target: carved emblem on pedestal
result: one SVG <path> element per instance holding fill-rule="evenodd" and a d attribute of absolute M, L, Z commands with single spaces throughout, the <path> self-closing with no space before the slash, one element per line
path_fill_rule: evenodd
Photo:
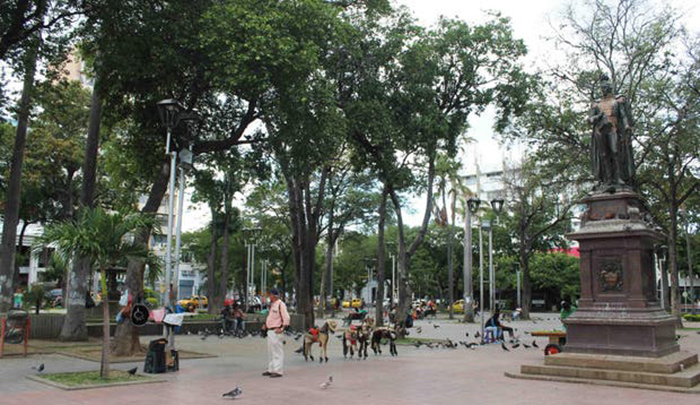
<path fill-rule="evenodd" d="M 601 263 L 599 273 L 600 287 L 602 292 L 611 291 L 622 291 L 623 281 L 622 266 L 620 261 L 605 261 Z"/>

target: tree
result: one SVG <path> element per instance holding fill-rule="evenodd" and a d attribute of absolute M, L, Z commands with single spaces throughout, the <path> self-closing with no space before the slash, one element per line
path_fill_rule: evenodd
<path fill-rule="evenodd" d="M 525 115 L 527 123 L 525 131 L 516 130 L 517 136 L 535 146 L 543 164 L 560 167 L 572 174 L 573 180 L 579 182 L 592 179 L 589 168 L 589 137 L 580 135 L 591 131 L 585 121 L 590 101 L 596 97 L 596 80 L 602 72 L 613 81 L 614 93 L 623 93 L 631 106 L 635 124 L 633 143 L 637 173 L 636 187 L 649 202 L 654 219 L 666 230 L 669 249 L 668 263 L 672 280 L 672 305 L 674 314 L 679 316 L 678 271 L 677 261 L 678 211 L 680 205 L 700 186 L 700 182 L 689 170 L 697 159 L 697 92 L 697 49 L 685 36 L 683 27 L 678 24 L 680 13 L 670 7 L 656 8 L 643 1 L 622 0 L 610 1 L 587 1 L 582 9 L 571 4 L 566 10 L 556 32 L 555 41 L 565 52 L 564 62 L 551 67 L 551 75 L 541 74 L 553 81 L 541 91 L 538 101 L 531 104 L 530 113 Z"/>
<path fill-rule="evenodd" d="M 109 371 L 109 358 L 108 354 L 110 338 L 109 324 L 110 320 L 109 307 L 107 301 L 107 271 L 118 265 L 123 264 L 125 259 L 137 257 L 143 259 L 148 258 L 148 251 L 135 241 L 128 237 L 135 232 L 139 232 L 154 225 L 153 219 L 137 214 L 110 214 L 99 208 L 86 208 L 78 216 L 76 220 L 56 223 L 47 227 L 41 239 L 45 244 L 55 244 L 58 252 L 66 258 L 71 257 L 80 257 L 88 260 L 89 264 L 97 268 L 101 275 L 101 281 L 103 316 L 103 336 L 100 377 L 108 379 Z"/>
<path fill-rule="evenodd" d="M 14 292 L 13 286 L 16 236 L 19 214 L 21 191 L 21 180 L 27 131 L 34 90 L 34 82 L 40 42 L 39 38 L 35 37 L 24 56 L 24 80 L 21 98 L 18 107 L 18 122 L 10 166 L 10 172 L 5 199 L 2 238 L 0 242 L 0 311 L 4 312 L 10 307 L 12 296 Z M 38 15 L 39 21 L 42 15 Z"/>
<path fill-rule="evenodd" d="M 522 162 L 516 167 L 510 168 L 504 171 L 504 181 L 509 201 L 511 215 L 507 215 L 505 221 L 507 228 L 512 230 L 511 239 L 517 241 L 517 256 L 523 280 L 522 287 L 522 301 L 523 317 L 528 320 L 530 311 L 532 287 L 530 269 L 530 260 L 537 251 L 545 252 L 555 247 L 565 247 L 568 243 L 563 237 L 563 233 L 567 228 L 571 219 L 570 209 L 577 197 L 575 190 L 566 192 L 565 184 L 554 174 L 545 170 L 533 158 Z"/>
<path fill-rule="evenodd" d="M 482 111 L 489 104 L 495 104 L 499 113 L 495 128 L 502 131 L 509 123 L 510 116 L 521 112 L 528 93 L 529 79 L 518 66 L 517 59 L 526 52 L 522 41 L 513 39 L 508 20 L 495 14 L 493 20 L 481 26 L 471 26 L 461 21 L 442 19 L 433 30 L 421 32 L 407 23 L 405 17 L 397 17 L 398 23 L 380 35 L 387 40 L 367 36 L 366 42 L 356 41 L 363 52 L 375 52 L 367 69 L 385 70 L 387 80 L 378 80 L 370 74 L 365 77 L 360 75 L 362 96 L 347 101 L 357 103 L 357 111 L 368 113 L 358 107 L 367 105 L 382 106 L 392 114 L 378 118 L 373 117 L 374 127 L 351 127 L 351 137 L 366 157 L 367 165 L 378 171 L 380 179 L 386 186 L 397 217 L 399 233 L 399 320 L 407 312 L 410 304 L 408 284 L 410 260 L 422 242 L 427 231 L 432 208 L 436 157 L 440 149 L 454 154 L 456 140 L 466 127 L 469 113 Z M 398 194 L 401 190 L 418 184 L 426 196 L 426 209 L 420 231 L 408 246 L 403 228 L 402 205 Z M 427 170 L 423 172 L 420 183 L 411 183 L 406 172 L 408 158 Z M 389 129 L 380 125 L 386 122 L 392 123 Z M 401 52 L 394 57 L 388 50 Z M 396 153 L 402 155 L 397 164 Z"/>

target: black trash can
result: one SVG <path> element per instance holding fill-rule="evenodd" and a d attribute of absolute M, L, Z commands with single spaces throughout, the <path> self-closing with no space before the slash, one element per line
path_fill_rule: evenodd
<path fill-rule="evenodd" d="M 144 373 L 165 373 L 167 370 L 166 363 L 165 348 L 168 342 L 167 339 L 162 338 L 154 340 L 149 343 L 149 347 L 145 361 L 144 368 Z"/>

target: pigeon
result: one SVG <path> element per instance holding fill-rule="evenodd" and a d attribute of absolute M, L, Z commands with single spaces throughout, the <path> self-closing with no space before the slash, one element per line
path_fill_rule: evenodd
<path fill-rule="evenodd" d="M 418 341 L 414 343 L 414 345 L 416 348 L 420 348 L 421 346 L 421 342 Z"/>
<path fill-rule="evenodd" d="M 303 336 L 300 334 L 294 337 L 295 342 L 296 341 L 297 341 Z"/>
<path fill-rule="evenodd" d="M 228 398 L 233 398 L 231 399 L 238 397 L 241 393 L 242 395 L 242 389 L 238 386 L 233 389 L 233 390 L 223 394 L 222 396 Z"/>
<path fill-rule="evenodd" d="M 514 349 L 518 348 L 520 345 L 520 343 L 515 343 L 517 344 L 513 344 L 512 347 Z"/>
<path fill-rule="evenodd" d="M 469 337 L 469 332 L 466 332 L 465 335 L 467 337 Z"/>
<path fill-rule="evenodd" d="M 422 333 L 422 329 L 420 326 L 416 328 L 416 332 L 419 334 Z"/>
<path fill-rule="evenodd" d="M 333 375 L 329 376 L 327 381 L 319 385 L 321 386 L 318 386 L 322 389 L 326 389 L 330 387 L 333 381 Z"/>
<path fill-rule="evenodd" d="M 31 368 L 38 371 L 36 372 L 42 372 L 45 368 L 45 367 L 44 363 L 43 363 L 38 366 L 33 367 Z"/>
<path fill-rule="evenodd" d="M 207 336 L 208 335 L 202 335 L 200 339 L 203 341 L 206 340 Z"/>
<path fill-rule="evenodd" d="M 526 348 L 530 348 L 531 346 L 524 343 L 523 342 L 523 346 Z"/>
<path fill-rule="evenodd" d="M 440 325 L 439 324 L 435 324 L 432 326 L 436 329 L 440 327 Z"/>
<path fill-rule="evenodd" d="M 138 369 L 138 367 L 134 367 L 134 368 L 127 370 L 127 372 L 128 374 L 133 376 L 134 375 L 135 375 Z"/>
<path fill-rule="evenodd" d="M 539 347 L 536 342 L 537 341 L 533 340 L 532 346 L 536 348 L 540 348 Z"/>
<path fill-rule="evenodd" d="M 477 331 L 474 336 L 475 338 L 479 338 L 481 336 L 479 332 Z"/>
<path fill-rule="evenodd" d="M 510 351 L 503 342 L 501 344 L 501 348 L 505 351 L 509 352 Z"/>

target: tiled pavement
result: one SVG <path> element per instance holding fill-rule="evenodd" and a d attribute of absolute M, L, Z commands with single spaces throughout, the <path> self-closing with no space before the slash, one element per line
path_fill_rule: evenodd
<path fill-rule="evenodd" d="M 99 364 L 57 355 L 39 355 L 26 358 L 7 358 L 0 361 L 0 404 L 101 404 L 191 404 L 224 401 L 220 395 L 238 385 L 244 393 L 234 401 L 294 404 L 327 403 L 344 404 L 454 404 L 467 403 L 490 404 L 593 404 L 597 405 L 633 403 L 654 405 L 667 401 L 700 404 L 700 397 L 683 394 L 621 388 L 510 379 L 503 376 L 504 371 L 517 369 L 522 362 L 542 360 L 541 350 L 518 348 L 506 353 L 496 344 L 474 349 L 434 349 L 399 346 L 399 357 L 392 358 L 385 353 L 380 358 L 372 355 L 366 360 L 343 360 L 340 342 L 332 337 L 329 349 L 330 362 L 326 364 L 305 363 L 301 356 L 293 353 L 300 343 L 287 338 L 285 377 L 280 379 L 271 379 L 260 376 L 266 365 L 266 344 L 262 338 L 235 339 L 211 337 L 203 341 L 198 336 L 180 336 L 177 345 L 183 349 L 220 354 L 217 358 L 186 360 L 181 361 L 181 372 L 162 375 L 169 383 L 75 391 L 63 391 L 28 380 L 25 376 L 34 372 L 30 367 L 44 361 L 48 372 L 98 369 Z M 475 325 L 464 325 L 442 319 L 429 323 L 421 320 L 422 334 L 413 332 L 411 336 L 445 338 L 473 341 L 464 337 L 466 330 L 472 335 L 479 328 Z M 556 314 L 539 314 L 539 323 L 513 322 L 525 343 L 534 340 L 523 332 L 528 330 L 551 329 L 557 325 Z M 694 332 L 681 332 L 686 336 L 681 341 L 684 349 L 700 352 L 700 335 Z M 333 374 L 334 384 L 324 391 L 317 386 Z M 138 364 L 115 364 L 113 368 L 126 369 Z M 538 342 L 542 348 L 546 340 L 539 338 Z"/>

